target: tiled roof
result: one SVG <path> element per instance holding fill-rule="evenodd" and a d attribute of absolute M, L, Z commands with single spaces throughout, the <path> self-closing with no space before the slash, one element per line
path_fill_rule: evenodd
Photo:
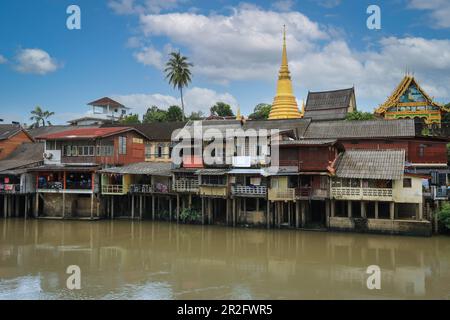
<path fill-rule="evenodd" d="M 53 125 L 49 126 L 41 127 L 29 129 L 26 131 L 33 137 L 41 136 L 71 130 L 77 129 L 92 128 L 97 128 L 101 126 L 99 125 L 86 126 L 64 125 Z"/>
<path fill-rule="evenodd" d="M 339 121 L 317 122 L 312 122 L 306 131 L 304 137 L 306 139 L 322 139 L 333 138 L 337 139 L 350 138 L 378 138 L 401 137 L 415 137 L 415 129 L 414 120 L 406 119 L 400 120 L 379 120 L 357 121 Z"/>
<path fill-rule="evenodd" d="M 121 107 L 129 109 L 120 103 L 108 97 L 104 97 L 104 98 L 99 99 L 92 102 L 88 103 L 88 105 L 95 106 L 106 106 L 108 105 L 114 107 Z"/>
<path fill-rule="evenodd" d="M 130 164 L 122 167 L 117 167 L 107 168 L 100 171 L 104 173 L 129 174 L 141 174 L 150 175 L 171 176 L 171 163 L 157 162 L 141 162 L 137 163 Z"/>
<path fill-rule="evenodd" d="M 8 124 L 0 124 L 0 140 L 3 140 L 7 139 L 16 134 L 22 130 L 22 128 L 20 125 Z"/>
<path fill-rule="evenodd" d="M 405 150 L 350 150 L 340 155 L 336 163 L 336 176 L 342 178 L 376 179 L 391 180 L 397 180 L 402 179 L 404 171 L 405 157 Z"/>
<path fill-rule="evenodd" d="M 108 128 L 84 128 L 69 130 L 43 135 L 37 136 L 36 139 L 51 140 L 55 140 L 62 139 L 60 140 L 75 139 L 87 139 L 100 138 L 105 137 L 123 132 L 126 132 L 135 129 L 128 127 L 112 127 Z"/>
<path fill-rule="evenodd" d="M 0 172 L 2 171 L 16 169 L 38 164 L 43 161 L 44 143 L 24 143 L 19 146 L 6 158 L 0 162 Z"/>
<path fill-rule="evenodd" d="M 149 140 L 158 141 L 170 141 L 173 132 L 177 129 L 183 128 L 186 122 L 153 122 L 155 123 L 142 124 L 138 124 L 126 125 L 136 129 L 141 132 L 147 136 Z M 101 128 L 111 127 L 115 127 L 119 125 L 103 124 Z"/>
<path fill-rule="evenodd" d="M 310 118 L 314 120 L 336 120 L 345 119 L 346 114 L 352 98 L 354 95 L 354 88 L 340 90 L 317 92 L 310 92 L 309 91 L 305 108 L 305 118 Z"/>

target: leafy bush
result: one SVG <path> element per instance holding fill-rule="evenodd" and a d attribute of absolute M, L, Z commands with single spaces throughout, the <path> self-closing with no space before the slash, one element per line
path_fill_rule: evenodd
<path fill-rule="evenodd" d="M 445 227 L 448 232 L 450 229 L 450 203 L 448 202 L 447 202 L 443 204 L 441 208 L 437 213 L 439 222 L 441 223 L 443 227 Z"/>
<path fill-rule="evenodd" d="M 201 216 L 200 212 L 192 208 L 184 208 L 180 214 L 180 220 L 183 222 L 196 222 L 200 221 L 201 217 Z"/>

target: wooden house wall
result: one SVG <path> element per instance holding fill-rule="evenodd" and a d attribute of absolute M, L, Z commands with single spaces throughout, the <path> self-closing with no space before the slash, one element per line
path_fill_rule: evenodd
<path fill-rule="evenodd" d="M 33 142 L 32 141 L 29 136 L 22 131 L 21 131 L 17 133 L 17 134 L 10 138 L 5 140 L 0 141 L 0 160 L 4 159 L 6 157 L 14 151 L 17 147 L 23 143 L 29 142 Z"/>

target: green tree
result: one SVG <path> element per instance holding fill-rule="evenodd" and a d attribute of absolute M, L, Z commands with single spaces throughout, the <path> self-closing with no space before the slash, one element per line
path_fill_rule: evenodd
<path fill-rule="evenodd" d="M 346 120 L 352 121 L 371 120 L 375 119 L 375 117 L 372 113 L 368 112 L 356 111 L 354 111 L 346 114 Z"/>
<path fill-rule="evenodd" d="M 130 114 L 121 119 L 120 122 L 122 124 L 138 124 L 142 122 L 139 119 L 139 118 L 138 114 Z"/>
<path fill-rule="evenodd" d="M 146 114 L 144 114 L 143 119 L 143 123 L 162 122 L 166 122 L 167 120 L 167 111 L 161 109 L 156 106 L 151 106 L 153 107 L 148 108 Z"/>
<path fill-rule="evenodd" d="M 47 125 L 51 126 L 51 122 L 47 119 L 49 118 L 55 114 L 54 112 L 46 111 L 44 111 L 41 107 L 37 106 L 36 106 L 34 110 L 31 111 L 32 117 L 31 115 L 30 120 L 35 122 L 32 125 L 32 127 L 40 127 L 41 125 L 44 127 Z"/>
<path fill-rule="evenodd" d="M 255 105 L 254 111 L 253 113 L 249 115 L 249 119 L 256 120 L 263 120 L 268 119 L 272 105 L 264 103 L 261 103 L 256 106 Z"/>
<path fill-rule="evenodd" d="M 180 52 L 173 52 L 169 54 L 170 58 L 166 64 L 166 67 L 164 71 L 169 82 L 173 87 L 179 89 L 180 93 L 182 109 L 183 113 L 183 121 L 185 118 L 185 112 L 183 94 L 183 88 L 187 87 L 191 81 L 191 74 L 190 67 L 193 67 L 193 64 L 189 62 L 187 57 L 181 55 Z"/>
<path fill-rule="evenodd" d="M 216 102 L 216 104 L 210 108 L 211 115 L 222 117 L 235 116 L 230 105 L 223 102 Z"/>
<path fill-rule="evenodd" d="M 445 202 L 437 213 L 439 222 L 441 223 L 444 228 L 448 231 L 450 230 L 450 204 L 449 202 Z"/>
<path fill-rule="evenodd" d="M 204 118 L 203 112 L 201 111 L 197 111 L 199 112 L 192 112 L 190 116 L 187 118 L 190 120 L 200 120 Z"/>
<path fill-rule="evenodd" d="M 178 121 L 183 121 L 183 112 L 179 106 L 175 105 L 171 106 L 170 106 L 167 111 L 167 121 L 173 121 L 171 122 Z"/>

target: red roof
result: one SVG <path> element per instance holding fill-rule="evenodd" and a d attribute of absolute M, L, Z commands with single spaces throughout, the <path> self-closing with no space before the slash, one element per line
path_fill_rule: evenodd
<path fill-rule="evenodd" d="M 96 100 L 92 102 L 88 103 L 88 105 L 95 106 L 108 106 L 108 105 L 112 107 L 126 107 L 120 103 L 108 97 L 103 97 L 103 98 Z"/>
<path fill-rule="evenodd" d="M 129 127 L 108 127 L 106 128 L 86 128 L 67 130 L 46 135 L 36 137 L 36 139 L 51 140 L 57 140 L 78 139 L 88 139 L 99 138 L 104 137 L 131 130 L 136 130 Z"/>

